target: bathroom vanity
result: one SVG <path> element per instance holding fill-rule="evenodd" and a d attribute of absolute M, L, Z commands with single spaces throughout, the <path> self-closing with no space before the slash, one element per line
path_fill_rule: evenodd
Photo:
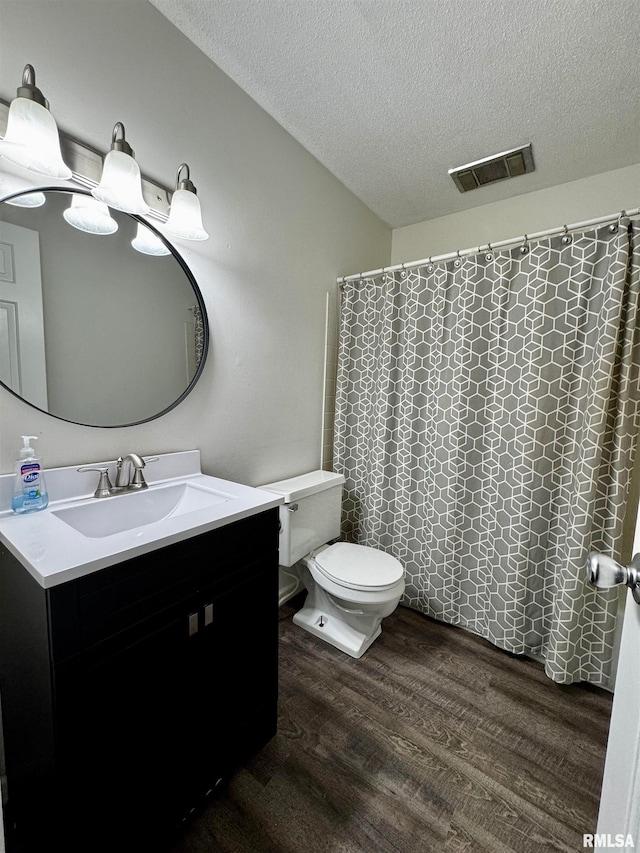
<path fill-rule="evenodd" d="M 135 501 L 136 495 L 96 500 L 84 497 L 53 504 L 44 512 L 21 518 L 0 516 L 0 680 L 8 786 L 5 826 L 8 851 L 41 850 L 56 845 L 66 850 L 160 850 L 169 845 L 181 823 L 230 775 L 237 764 L 268 741 L 276 731 L 277 688 L 278 497 L 221 480 L 194 473 L 150 482 L 148 507 L 167 500 L 167 489 L 188 485 L 175 507 L 160 520 L 101 536 L 93 518 L 89 520 L 90 537 L 60 519 L 68 516 L 82 529 L 87 516 L 109 512 L 109 501 Z M 60 558 L 52 536 L 77 538 L 78 552 L 93 553 L 88 562 Z M 192 491 L 204 489 L 227 498 L 206 507 L 206 495 L 194 505 Z M 56 479 L 47 471 L 52 498 Z M 171 467 L 177 460 L 160 458 Z"/>

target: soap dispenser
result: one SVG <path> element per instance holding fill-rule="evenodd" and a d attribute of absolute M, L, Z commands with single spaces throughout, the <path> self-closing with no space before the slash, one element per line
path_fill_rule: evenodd
<path fill-rule="evenodd" d="M 46 508 L 48 504 L 48 496 L 40 460 L 36 455 L 29 442 L 33 440 L 37 440 L 37 436 L 22 436 L 23 446 L 20 452 L 20 457 L 15 463 L 14 494 L 11 505 L 14 512 L 20 514 L 34 512 Z"/>

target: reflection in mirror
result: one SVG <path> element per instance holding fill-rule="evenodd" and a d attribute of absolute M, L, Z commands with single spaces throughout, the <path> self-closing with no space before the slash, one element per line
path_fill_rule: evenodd
<path fill-rule="evenodd" d="M 36 207 L 15 204 L 37 194 L 30 191 L 0 204 L 0 382 L 23 400 L 56 417 L 91 426 L 122 426 L 146 421 L 165 413 L 188 393 L 203 369 L 208 343 L 206 316 L 200 291 L 181 257 L 151 228 L 137 218 L 107 208 L 87 206 L 90 194 L 49 188 L 43 191 L 46 202 Z"/>

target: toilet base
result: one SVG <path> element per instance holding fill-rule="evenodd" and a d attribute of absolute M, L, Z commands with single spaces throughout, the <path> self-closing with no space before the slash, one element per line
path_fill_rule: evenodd
<path fill-rule="evenodd" d="M 305 603 L 304 607 L 293 616 L 293 622 L 315 636 L 325 641 L 354 658 L 358 659 L 362 656 L 381 633 L 381 627 L 379 623 L 370 635 L 360 632 L 334 616 Z"/>
<path fill-rule="evenodd" d="M 314 580 L 309 564 L 305 563 L 302 579 L 308 592 L 303 607 L 293 617 L 293 622 L 315 636 L 325 641 L 354 658 L 359 659 L 380 635 L 382 619 L 394 611 L 399 601 L 402 590 L 394 590 L 390 599 L 363 601 L 349 601 L 330 593 Z"/>

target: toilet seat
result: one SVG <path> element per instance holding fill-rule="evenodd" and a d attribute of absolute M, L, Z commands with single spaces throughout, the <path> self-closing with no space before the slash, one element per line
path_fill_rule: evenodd
<path fill-rule="evenodd" d="M 402 564 L 391 555 L 372 547 L 343 542 L 339 542 L 321 549 L 312 554 L 317 570 L 330 580 L 344 588 L 366 592 L 374 592 L 390 589 L 403 579 L 404 571 Z"/>

